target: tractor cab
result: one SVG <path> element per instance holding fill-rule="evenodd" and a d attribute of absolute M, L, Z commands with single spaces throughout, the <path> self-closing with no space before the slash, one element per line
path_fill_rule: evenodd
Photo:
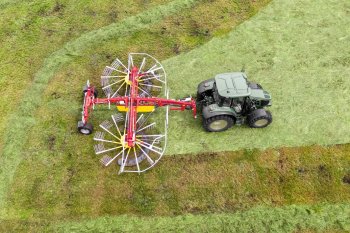
<path fill-rule="evenodd" d="M 221 97 L 228 98 L 236 98 L 249 96 L 251 94 L 251 90 L 249 86 L 248 85 L 247 80 L 244 73 L 237 72 L 235 73 L 229 73 L 219 74 L 215 76 L 215 82 L 218 93 Z"/>
<path fill-rule="evenodd" d="M 197 102 L 203 116 L 203 123 L 206 130 L 212 132 L 217 132 L 225 130 L 235 124 L 239 125 L 246 122 L 250 127 L 257 128 L 261 128 L 265 127 L 272 122 L 272 117 L 269 111 L 268 111 L 263 108 L 271 105 L 271 96 L 267 91 L 263 90 L 262 86 L 256 83 L 248 81 L 245 72 L 233 72 L 229 73 L 217 74 L 214 78 L 203 81 L 198 85 L 197 96 Z"/>
<path fill-rule="evenodd" d="M 249 96 L 251 94 L 251 90 L 248 85 L 247 80 L 244 73 L 236 72 L 234 73 L 229 73 L 219 74 L 215 76 L 214 81 L 215 79 L 214 92 L 214 98 L 216 103 L 220 106 L 225 106 L 229 107 L 234 106 L 243 101 L 245 97 Z"/>

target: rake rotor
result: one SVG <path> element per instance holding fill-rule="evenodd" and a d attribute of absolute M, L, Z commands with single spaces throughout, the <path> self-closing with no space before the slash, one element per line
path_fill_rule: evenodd
<path fill-rule="evenodd" d="M 88 121 L 89 114 L 95 104 L 113 104 L 117 107 L 118 113 L 111 115 L 111 120 L 105 120 L 98 127 L 102 130 L 95 133 L 94 139 L 97 143 L 94 147 L 95 155 L 102 155 L 100 161 L 105 167 L 115 162 L 120 166 L 119 173 L 128 172 L 134 172 L 141 173 L 151 168 L 161 159 L 164 154 L 166 146 L 168 119 L 168 114 L 169 110 L 179 110 L 192 109 L 194 117 L 196 114 L 196 104 L 194 99 L 188 98 L 181 100 L 172 100 L 168 98 L 168 92 L 166 88 L 166 74 L 163 67 L 156 59 L 149 55 L 144 53 L 133 53 L 129 55 L 127 65 L 123 64 L 117 57 L 110 66 L 106 66 L 101 77 L 102 90 L 108 98 L 103 99 L 95 98 L 95 88 L 88 84 L 84 96 L 83 112 L 82 121 L 78 123 L 79 131 L 85 134 L 92 133 L 92 126 Z M 164 94 L 167 97 L 163 98 L 154 97 L 161 94 L 163 88 L 165 89 Z M 155 111 L 156 107 L 166 107 L 164 111 Z"/>

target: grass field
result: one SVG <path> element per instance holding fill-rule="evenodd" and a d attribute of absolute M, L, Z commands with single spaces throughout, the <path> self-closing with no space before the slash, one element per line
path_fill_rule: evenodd
<path fill-rule="evenodd" d="M 324 205 L 310 206 L 304 205 L 298 206 L 294 205 L 281 208 L 272 208 L 264 206 L 253 208 L 245 212 L 237 212 L 232 214 L 185 215 L 174 217 L 156 217 L 156 218 L 121 216 L 115 217 L 104 217 L 88 221 L 74 222 L 67 222 L 49 226 L 48 222 L 42 221 L 28 223 L 23 221 L 23 225 L 18 227 L 17 230 L 28 229 L 38 230 L 39 229 L 43 232 L 238 232 L 303 232 L 308 233 L 313 232 L 336 233 L 350 230 L 349 219 L 349 205 Z"/>
<path fill-rule="evenodd" d="M 121 8 L 113 8 L 113 1 L 93 2 L 83 6 L 79 0 L 74 3 L 46 1 L 12 4 L 6 1 L 0 3 L 1 23 L 9 22 L 0 33 L 0 40 L 6 44 L 1 51 L 0 87 L 5 99 L 0 108 L 3 113 L 0 119 L 0 130 L 5 136 L 0 139 L 1 161 L 0 206 L 1 230 L 26 231 L 118 231 L 153 230 L 161 232 L 165 230 L 260 232 L 267 231 L 267 225 L 274 232 L 341 232 L 349 230 L 348 205 L 350 194 L 349 145 L 321 146 L 349 142 L 349 81 L 346 77 L 349 72 L 349 3 L 345 1 L 274 1 L 262 9 L 270 1 L 203 1 L 177 0 L 173 1 L 133 1 L 130 5 L 120 2 Z M 189 112 L 171 114 L 168 154 L 154 170 L 142 176 L 116 175 L 115 168 L 102 169 L 92 151 L 92 137 L 82 137 L 76 133 L 76 122 L 79 118 L 81 101 L 81 87 L 88 78 L 98 86 L 100 71 L 116 57 L 126 57 L 127 52 L 147 52 L 164 61 L 172 98 L 195 93 L 197 83 L 220 72 L 239 70 L 244 64 L 251 79 L 261 82 L 273 95 L 273 125 L 263 130 L 252 130 L 245 127 L 235 128 L 219 135 L 221 144 L 217 142 L 219 134 L 207 134 L 202 130 L 200 119 L 194 120 Z M 103 120 L 111 113 L 101 110 L 94 115 L 93 124 Z M 21 96 L 12 101 L 18 108 L 8 104 L 14 96 Z M 20 65 L 13 69 L 14 59 Z M 114 226 L 125 221 L 126 226 Z M 191 227 L 178 229 L 179 225 Z M 313 219 L 306 224 L 305 218 Z M 272 218 L 264 219 L 267 214 Z M 80 14 L 83 18 L 74 17 Z"/>
<path fill-rule="evenodd" d="M 244 65 L 250 78 L 262 84 L 264 88 L 272 93 L 273 103 L 271 110 L 275 121 L 268 129 L 256 130 L 245 127 L 240 127 L 220 134 L 220 140 L 228 143 L 220 143 L 216 141 L 219 134 L 208 134 L 202 130 L 200 121 L 191 120 L 189 114 L 172 114 L 169 141 L 168 154 L 181 153 L 230 150 L 245 148 L 264 148 L 280 146 L 295 146 L 315 144 L 325 145 L 349 142 L 350 138 L 350 80 L 347 76 L 350 72 L 350 40 L 349 36 L 350 30 L 349 3 L 341 1 L 273 1 L 270 6 L 251 20 L 241 25 L 226 37 L 213 40 L 201 47 L 190 52 L 170 59 L 164 62 L 168 75 L 169 85 L 173 94 L 179 96 L 195 92 L 198 83 L 202 80 L 210 78 L 219 73 L 238 70 Z"/>

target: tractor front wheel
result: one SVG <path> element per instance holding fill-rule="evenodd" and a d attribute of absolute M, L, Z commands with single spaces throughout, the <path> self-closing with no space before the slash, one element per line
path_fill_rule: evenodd
<path fill-rule="evenodd" d="M 92 133 L 93 131 L 93 127 L 91 123 L 87 123 L 85 124 L 81 121 L 79 121 L 78 124 L 78 130 L 81 134 L 88 135 Z"/>
<path fill-rule="evenodd" d="M 266 109 L 256 109 L 250 113 L 247 118 L 248 125 L 252 128 L 263 128 L 269 125 L 272 121 L 272 116 L 270 112 L 265 110 Z"/>
<path fill-rule="evenodd" d="M 204 119 L 203 124 L 205 129 L 210 132 L 219 132 L 224 131 L 233 126 L 234 121 L 230 116 L 224 115 L 220 115 L 218 116 L 214 116 L 207 119 Z"/>

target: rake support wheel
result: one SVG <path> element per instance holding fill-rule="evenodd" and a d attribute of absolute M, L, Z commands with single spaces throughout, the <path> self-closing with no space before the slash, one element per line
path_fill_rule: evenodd
<path fill-rule="evenodd" d="M 87 123 L 85 124 L 81 121 L 79 121 L 78 124 L 78 130 L 81 134 L 88 135 L 92 133 L 93 131 L 93 127 L 91 123 Z"/>

